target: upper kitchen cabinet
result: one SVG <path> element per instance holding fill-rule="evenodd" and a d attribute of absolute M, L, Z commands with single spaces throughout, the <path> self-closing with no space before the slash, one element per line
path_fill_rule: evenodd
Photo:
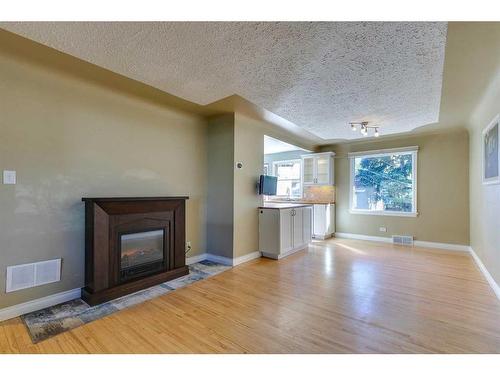
<path fill-rule="evenodd" d="M 323 153 L 308 154 L 302 156 L 302 177 L 303 185 L 334 185 L 334 152 L 325 152 Z"/>

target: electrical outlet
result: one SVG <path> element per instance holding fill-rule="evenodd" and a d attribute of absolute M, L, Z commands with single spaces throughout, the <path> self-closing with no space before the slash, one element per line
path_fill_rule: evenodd
<path fill-rule="evenodd" d="M 387 232 L 387 228 L 385 227 L 379 227 L 379 231 L 382 232 Z"/>
<path fill-rule="evenodd" d="M 8 170 L 4 170 L 3 173 L 3 184 L 16 184 L 16 171 Z"/>

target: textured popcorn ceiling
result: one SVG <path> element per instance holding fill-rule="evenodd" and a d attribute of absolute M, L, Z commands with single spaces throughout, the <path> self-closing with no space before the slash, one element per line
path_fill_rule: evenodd
<path fill-rule="evenodd" d="M 188 23 L 155 22 L 151 23 L 0 23 L 1 27 L 80 58 L 199 104 L 208 104 L 233 94 L 237 94 L 324 139 L 349 139 L 361 137 L 360 133 L 351 131 L 347 122 L 365 120 L 381 126 L 381 134 L 405 132 L 438 121 L 447 25 L 443 23 L 288 23 Z"/>

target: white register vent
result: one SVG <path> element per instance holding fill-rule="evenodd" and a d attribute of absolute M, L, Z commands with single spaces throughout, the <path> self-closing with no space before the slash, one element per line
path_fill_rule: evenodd
<path fill-rule="evenodd" d="M 392 242 L 395 244 L 409 246 L 413 246 L 413 236 L 397 235 L 393 235 L 392 238 Z"/>
<path fill-rule="evenodd" d="M 52 260 L 27 264 L 11 266 L 7 267 L 6 293 L 11 292 L 59 281 L 61 276 L 61 259 L 56 259 Z"/>

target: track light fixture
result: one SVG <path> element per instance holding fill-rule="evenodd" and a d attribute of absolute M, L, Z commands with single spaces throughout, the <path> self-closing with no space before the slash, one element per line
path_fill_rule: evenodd
<path fill-rule="evenodd" d="M 350 122 L 351 129 L 352 131 L 356 131 L 357 129 L 356 125 L 360 125 L 361 129 L 361 133 L 364 137 L 368 135 L 368 129 L 374 129 L 374 134 L 372 134 L 376 137 L 379 137 L 380 133 L 379 132 L 379 126 L 377 126 L 369 125 L 368 122 L 364 121 L 365 122 Z"/>
<path fill-rule="evenodd" d="M 367 136 L 368 132 L 365 124 L 362 124 L 361 127 L 361 133 L 363 136 Z"/>

